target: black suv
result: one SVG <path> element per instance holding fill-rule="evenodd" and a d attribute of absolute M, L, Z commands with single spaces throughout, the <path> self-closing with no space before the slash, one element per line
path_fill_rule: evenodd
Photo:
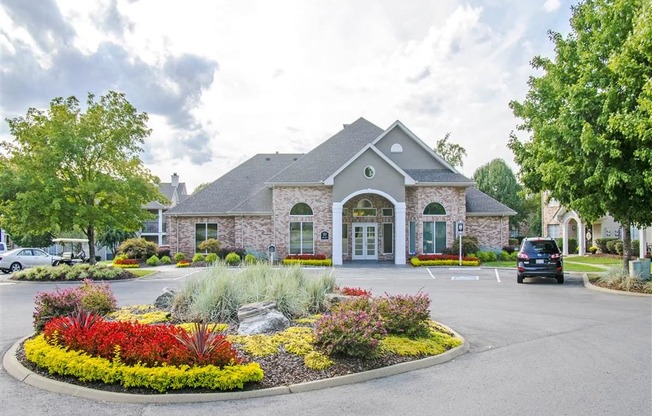
<path fill-rule="evenodd" d="M 522 242 L 517 259 L 517 283 L 523 283 L 523 278 L 533 276 L 552 277 L 556 278 L 559 284 L 564 284 L 564 279 L 562 254 L 553 238 L 525 238 Z"/>

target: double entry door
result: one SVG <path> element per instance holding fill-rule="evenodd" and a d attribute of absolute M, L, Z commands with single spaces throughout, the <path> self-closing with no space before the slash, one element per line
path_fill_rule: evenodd
<path fill-rule="evenodd" d="M 352 260 L 378 260 L 378 252 L 377 248 L 378 244 L 377 229 L 377 224 L 373 223 L 353 223 L 353 247 Z"/>

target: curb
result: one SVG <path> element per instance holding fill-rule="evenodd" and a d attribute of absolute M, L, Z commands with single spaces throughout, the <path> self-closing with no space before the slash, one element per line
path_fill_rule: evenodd
<path fill-rule="evenodd" d="M 583 273 L 582 276 L 585 288 L 599 292 L 612 294 L 617 295 L 625 296 L 648 297 L 652 297 L 652 294 L 648 294 L 635 292 L 631 292 L 616 290 L 609 289 L 594 285 L 590 282 L 586 273 Z"/>
<path fill-rule="evenodd" d="M 18 360 L 16 356 L 19 345 L 30 336 L 21 339 L 9 348 L 3 357 L 2 366 L 9 374 L 21 382 L 50 392 L 99 401 L 123 403 L 188 403 L 246 399 L 307 392 L 358 383 L 391 376 L 415 370 L 423 369 L 450 361 L 469 351 L 469 345 L 463 337 L 453 330 L 443 325 L 439 324 L 462 340 L 462 345 L 458 346 L 439 355 L 358 373 L 302 383 L 265 389 L 237 392 L 210 393 L 156 394 L 147 395 L 139 394 L 120 393 L 97 390 L 53 380 L 35 373 L 24 367 Z"/>

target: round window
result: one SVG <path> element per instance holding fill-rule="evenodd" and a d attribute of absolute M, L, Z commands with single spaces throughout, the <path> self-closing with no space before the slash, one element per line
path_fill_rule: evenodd
<path fill-rule="evenodd" d="M 364 168 L 364 176 L 368 179 L 370 179 L 374 177 L 375 175 L 375 170 L 372 166 L 368 166 Z"/>

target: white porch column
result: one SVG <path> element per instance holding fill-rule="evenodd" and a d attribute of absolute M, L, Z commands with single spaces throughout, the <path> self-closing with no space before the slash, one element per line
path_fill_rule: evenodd
<path fill-rule="evenodd" d="M 395 225 L 395 264 L 406 264 L 406 206 L 405 202 L 397 202 L 395 205 L 395 217 L 394 221 Z"/>
<path fill-rule="evenodd" d="M 341 202 L 334 202 L 332 206 L 332 261 L 333 265 L 343 265 L 342 250 L 342 212 L 343 208 Z"/>
<path fill-rule="evenodd" d="M 158 209 L 158 236 L 158 244 L 159 246 L 163 245 L 163 211 L 162 209 Z"/>
<path fill-rule="evenodd" d="M 568 231 L 569 221 L 564 221 L 562 225 L 562 229 L 563 253 L 564 256 L 568 256 L 569 252 L 568 251 Z"/>
<path fill-rule="evenodd" d="M 586 242 L 584 225 L 582 221 L 578 217 L 577 222 L 577 230 L 578 250 L 578 254 L 581 256 L 585 255 L 586 249 Z"/>
<path fill-rule="evenodd" d="M 647 253 L 647 236 L 646 234 L 647 230 L 645 227 L 641 227 L 639 231 L 639 258 L 645 258 L 645 257 Z"/>

